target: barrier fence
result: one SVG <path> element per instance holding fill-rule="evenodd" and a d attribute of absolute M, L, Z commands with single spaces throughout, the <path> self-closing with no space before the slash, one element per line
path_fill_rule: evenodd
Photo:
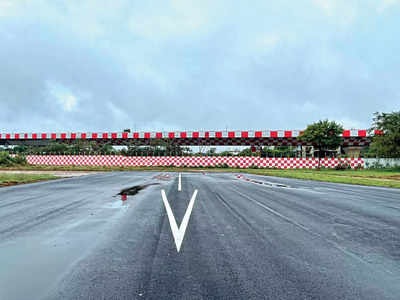
<path fill-rule="evenodd" d="M 222 167 L 245 168 L 268 168 L 291 169 L 310 169 L 318 167 L 318 158 L 294 158 L 286 157 L 264 158 L 260 157 L 222 156 L 185 156 L 181 157 L 173 156 L 132 156 L 110 155 L 29 155 L 25 157 L 30 165 L 55 166 L 82 166 L 105 167 L 152 167 L 156 166 L 167 167 L 173 166 L 178 167 Z M 326 168 L 334 168 L 339 165 L 345 164 L 353 168 L 364 168 L 364 161 L 362 158 L 321 158 L 320 162 L 320 166 Z"/>

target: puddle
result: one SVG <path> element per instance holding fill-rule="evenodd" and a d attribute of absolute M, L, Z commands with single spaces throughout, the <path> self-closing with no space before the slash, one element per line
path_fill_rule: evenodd
<path fill-rule="evenodd" d="M 116 195 L 124 195 L 129 196 L 136 195 L 139 191 L 144 189 L 149 186 L 156 185 L 160 185 L 157 183 L 151 183 L 153 184 L 138 185 L 128 188 L 126 188 L 120 191 L 121 192 Z"/>

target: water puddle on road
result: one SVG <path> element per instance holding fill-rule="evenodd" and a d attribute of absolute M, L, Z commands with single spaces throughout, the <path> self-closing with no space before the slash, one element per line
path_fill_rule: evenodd
<path fill-rule="evenodd" d="M 149 186 L 155 185 L 159 185 L 159 183 L 150 183 L 152 184 L 138 185 L 131 187 L 123 189 L 116 195 L 127 196 L 131 196 L 135 195 L 140 191 L 148 187 Z"/>

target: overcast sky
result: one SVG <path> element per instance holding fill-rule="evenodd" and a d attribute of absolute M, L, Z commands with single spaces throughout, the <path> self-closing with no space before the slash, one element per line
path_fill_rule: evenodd
<path fill-rule="evenodd" d="M 348 128 L 364 128 L 370 126 L 373 112 L 400 110 L 400 0 L 281 0 L 277 1 L 187 0 L 162 1 L 106 0 L 0 0 L 0 132 L 61 131 L 111 131 L 129 128 L 140 130 L 241 129 L 301 129 L 311 122 L 326 118 L 338 121 Z"/>

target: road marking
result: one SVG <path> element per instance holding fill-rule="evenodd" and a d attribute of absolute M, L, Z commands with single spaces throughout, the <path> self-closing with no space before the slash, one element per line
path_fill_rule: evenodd
<path fill-rule="evenodd" d="M 194 204 L 198 192 L 197 188 L 194 192 L 188 206 L 182 221 L 180 227 L 178 228 L 175 217 L 174 216 L 170 206 L 164 190 L 162 188 L 161 193 L 164 205 L 166 209 L 171 229 L 173 235 L 177 250 L 178 253 L 179 252 L 184 238 L 185 233 L 191 214 Z"/>
<path fill-rule="evenodd" d="M 181 191 L 181 173 L 179 173 L 178 178 L 178 191 Z"/>

